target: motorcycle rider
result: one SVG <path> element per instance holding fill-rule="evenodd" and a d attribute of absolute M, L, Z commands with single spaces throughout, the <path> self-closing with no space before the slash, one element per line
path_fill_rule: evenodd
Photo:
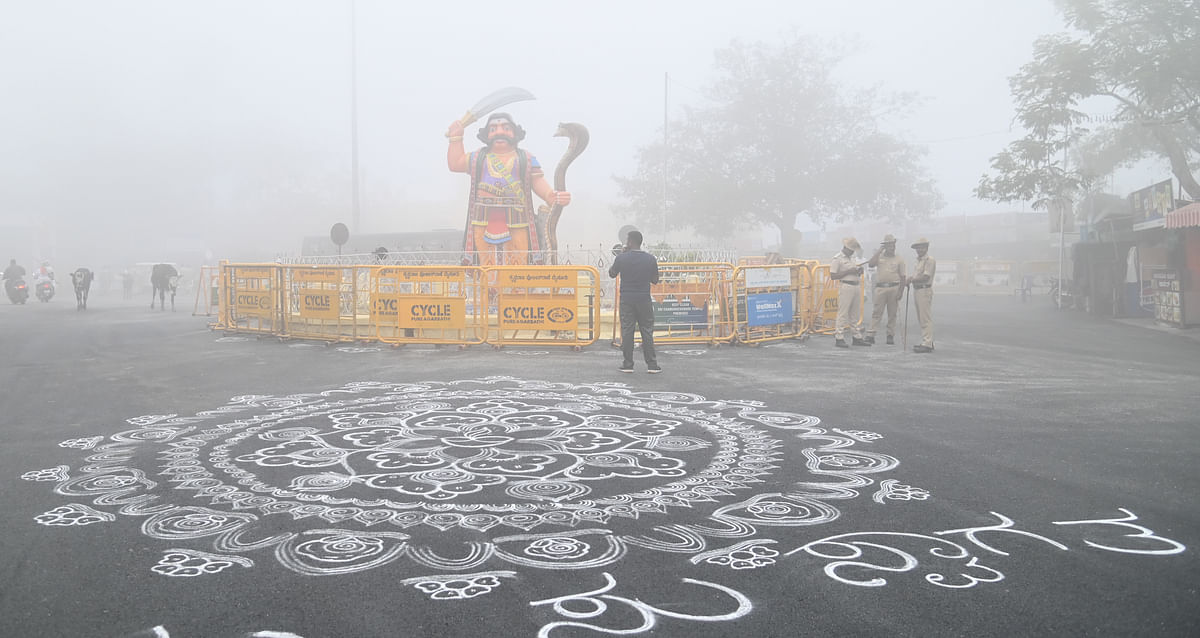
<path fill-rule="evenodd" d="M 39 291 L 42 285 L 49 285 L 48 293 L 45 297 L 39 296 L 44 301 L 53 296 L 56 291 L 56 283 L 54 277 L 54 270 L 50 265 L 49 261 L 43 261 L 41 266 L 34 272 L 34 290 Z"/>
<path fill-rule="evenodd" d="M 25 276 L 26 272 L 24 268 L 18 264 L 15 258 L 13 258 L 3 272 L 3 278 L 6 280 L 13 280 L 17 278 L 22 278 Z"/>
<path fill-rule="evenodd" d="M 52 282 L 54 281 L 54 271 L 49 261 L 43 261 L 40 267 L 35 272 L 34 276 L 36 281 L 48 280 Z"/>
<path fill-rule="evenodd" d="M 23 280 L 26 274 L 26 270 L 16 262 L 16 258 L 13 258 L 3 272 L 3 277 L 5 284 L 5 290 L 11 299 L 12 292 L 12 288 L 18 280 Z"/>
<path fill-rule="evenodd" d="M 13 258 L 3 272 L 3 277 L 6 282 L 6 286 L 10 285 L 18 279 L 23 278 L 26 274 L 26 270 L 16 262 L 16 258 Z"/>

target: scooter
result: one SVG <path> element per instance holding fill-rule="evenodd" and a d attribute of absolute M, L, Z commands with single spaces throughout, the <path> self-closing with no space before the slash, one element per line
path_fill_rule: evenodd
<path fill-rule="evenodd" d="M 52 281 L 48 280 L 41 280 L 36 285 L 35 292 L 38 299 L 43 302 L 48 302 L 54 295 L 55 289 Z"/>
<path fill-rule="evenodd" d="M 5 286 L 6 292 L 12 304 L 24 304 L 27 300 L 29 295 L 26 283 L 23 278 L 18 278 L 20 277 L 5 281 Z"/>

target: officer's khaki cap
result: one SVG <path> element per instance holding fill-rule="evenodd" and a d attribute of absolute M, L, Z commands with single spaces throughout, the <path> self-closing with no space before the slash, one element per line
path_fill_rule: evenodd
<path fill-rule="evenodd" d="M 916 248 L 919 246 L 928 246 L 930 243 L 928 239 L 924 237 L 922 237 L 911 245 L 912 248 Z"/>
<path fill-rule="evenodd" d="M 881 243 L 884 244 L 895 244 L 897 240 L 895 236 L 891 234 L 886 234 Z"/>
<path fill-rule="evenodd" d="M 854 251 L 857 252 L 861 251 L 861 246 L 857 240 L 853 237 L 847 237 L 842 240 L 843 246 L 849 248 Z"/>

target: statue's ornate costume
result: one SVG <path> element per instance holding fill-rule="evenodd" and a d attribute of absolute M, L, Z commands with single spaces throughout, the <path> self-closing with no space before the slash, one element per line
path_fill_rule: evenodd
<path fill-rule="evenodd" d="M 548 183 L 540 164 L 534 156 L 517 147 L 526 134 L 507 113 L 492 113 L 476 137 L 487 146 L 468 154 L 463 147 L 464 119 L 452 122 L 447 132 L 450 143 L 447 153 L 447 166 L 452 171 L 470 174 L 471 178 L 468 215 L 464 238 L 464 262 L 483 266 L 540 263 L 545 249 L 539 235 L 548 219 L 557 219 L 556 213 L 537 218 L 532 195 L 536 195 L 557 211 L 570 202 L 570 192 L 557 190 Z M 552 251 L 555 242 L 549 241 Z M 469 111 L 467 120 L 474 116 Z"/>
<path fill-rule="evenodd" d="M 537 158 L 521 149 L 502 155 L 491 152 L 486 148 L 469 153 L 468 165 L 472 180 L 467 226 L 464 239 L 464 251 L 473 254 L 499 252 L 511 253 L 503 259 L 481 257 L 480 262 L 529 263 L 529 255 L 541 250 L 534 222 L 533 182 L 544 175 Z"/>

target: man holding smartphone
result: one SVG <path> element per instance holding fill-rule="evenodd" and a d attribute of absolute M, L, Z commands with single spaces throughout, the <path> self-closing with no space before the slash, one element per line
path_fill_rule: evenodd
<path fill-rule="evenodd" d="M 835 327 L 835 347 L 848 348 L 843 336 L 849 327 L 853 336 L 853 346 L 870 346 L 869 342 L 862 338 L 861 317 L 862 300 L 861 281 L 864 270 L 863 266 L 855 263 L 853 256 L 861 251 L 861 245 L 854 237 L 843 238 L 843 249 L 830 262 L 830 278 L 839 282 L 838 287 L 838 309 Z"/>
<path fill-rule="evenodd" d="M 660 282 L 657 258 L 641 250 L 643 236 L 638 230 L 631 230 L 627 235 L 625 251 L 617 255 L 609 271 L 610 277 L 620 277 L 619 284 L 622 361 L 620 372 L 632 373 L 634 368 L 633 357 L 635 327 L 641 332 L 643 356 L 649 373 L 654 374 L 663 371 L 657 363 L 654 345 L 654 317 L 650 292 L 651 286 Z"/>

